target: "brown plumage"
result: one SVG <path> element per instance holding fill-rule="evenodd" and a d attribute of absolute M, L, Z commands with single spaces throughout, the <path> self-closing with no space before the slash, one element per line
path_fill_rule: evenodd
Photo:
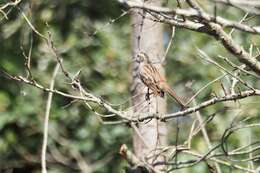
<path fill-rule="evenodd" d="M 165 92 L 169 94 L 175 101 L 183 107 L 185 107 L 185 103 L 182 100 L 171 88 L 167 83 L 166 79 L 159 71 L 155 66 L 150 63 L 148 55 L 142 52 L 137 55 L 137 60 L 140 64 L 139 65 L 139 69 L 138 71 L 139 77 L 144 84 L 150 89 L 151 89 L 154 95 L 163 97 Z"/>

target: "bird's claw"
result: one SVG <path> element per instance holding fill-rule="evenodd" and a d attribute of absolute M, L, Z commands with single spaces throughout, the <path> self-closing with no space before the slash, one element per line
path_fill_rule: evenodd
<path fill-rule="evenodd" d="M 150 100 L 150 95 L 148 91 L 145 95 L 145 100 L 148 101 Z"/>

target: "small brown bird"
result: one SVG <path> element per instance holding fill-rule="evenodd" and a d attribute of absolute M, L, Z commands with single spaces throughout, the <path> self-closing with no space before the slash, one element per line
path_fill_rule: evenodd
<path fill-rule="evenodd" d="M 144 84 L 148 87 L 148 92 L 146 96 L 146 98 L 150 99 L 149 98 L 149 90 L 150 88 L 155 96 L 161 95 L 159 96 L 164 97 L 164 94 L 165 92 L 169 94 L 177 103 L 181 105 L 182 109 L 183 108 L 185 107 L 185 103 L 182 100 L 171 88 L 168 84 L 165 77 L 161 74 L 157 68 L 149 61 L 149 59 L 148 55 L 143 52 L 140 52 L 137 56 L 137 57 L 136 61 L 140 63 L 139 66 L 138 73 L 139 77 Z"/>

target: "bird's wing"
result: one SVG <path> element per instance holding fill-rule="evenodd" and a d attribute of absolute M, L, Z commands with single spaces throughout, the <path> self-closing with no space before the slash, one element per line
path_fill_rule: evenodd
<path fill-rule="evenodd" d="M 145 64 L 141 66 L 139 74 L 140 76 L 140 78 L 145 85 L 152 90 L 157 93 L 161 92 L 160 91 L 160 89 L 158 85 L 157 86 L 158 80 L 158 76 L 157 71 L 159 71 L 155 68 L 147 64 Z"/>
<path fill-rule="evenodd" d="M 151 64 L 147 65 L 149 64 L 146 65 L 143 67 L 148 69 L 147 71 L 149 72 L 150 76 L 152 76 L 154 82 L 156 83 L 161 82 L 165 82 L 166 80 L 166 78 L 162 75 L 157 67 Z"/>
<path fill-rule="evenodd" d="M 156 81 L 156 77 L 152 74 L 154 74 L 154 70 L 153 67 L 152 69 L 150 65 L 146 64 L 142 65 L 142 66 L 140 70 L 140 73 L 141 77 L 147 81 L 152 82 L 150 83 L 155 83 Z"/>

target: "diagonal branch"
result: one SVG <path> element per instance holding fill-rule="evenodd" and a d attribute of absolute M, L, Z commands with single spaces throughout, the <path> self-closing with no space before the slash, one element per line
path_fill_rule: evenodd
<path fill-rule="evenodd" d="M 198 111 L 215 104 L 228 101 L 234 101 L 249 97 L 256 96 L 260 96 L 260 90 L 254 90 L 256 91 L 251 90 L 247 90 L 242 92 L 234 94 L 229 94 L 224 96 L 218 97 L 216 96 L 195 106 L 182 111 L 180 111 L 173 113 L 164 115 L 152 114 L 140 114 L 140 113 L 134 117 L 131 118 L 131 121 L 138 122 L 155 118 L 158 119 L 160 119 L 162 121 L 166 121 L 174 118 L 186 116 L 190 114 Z"/>
<path fill-rule="evenodd" d="M 256 58 L 252 58 L 248 52 L 246 51 L 231 38 L 223 29 L 223 27 L 229 27 L 256 34 L 260 34 L 260 27 L 251 27 L 247 25 L 237 22 L 232 21 L 219 17 L 210 16 L 210 15 L 202 10 L 190 9 L 172 9 L 148 5 L 135 1 L 124 0 L 126 1 L 120 1 L 129 8 L 135 8 L 144 9 L 148 11 L 155 18 L 152 19 L 162 23 L 169 24 L 175 26 L 180 27 L 199 32 L 205 33 L 209 35 L 214 37 L 216 40 L 220 40 L 223 46 L 241 62 L 245 64 L 258 74 L 260 74 L 260 62 Z M 182 21 L 174 19 L 174 15 L 181 15 L 191 20 Z"/>

